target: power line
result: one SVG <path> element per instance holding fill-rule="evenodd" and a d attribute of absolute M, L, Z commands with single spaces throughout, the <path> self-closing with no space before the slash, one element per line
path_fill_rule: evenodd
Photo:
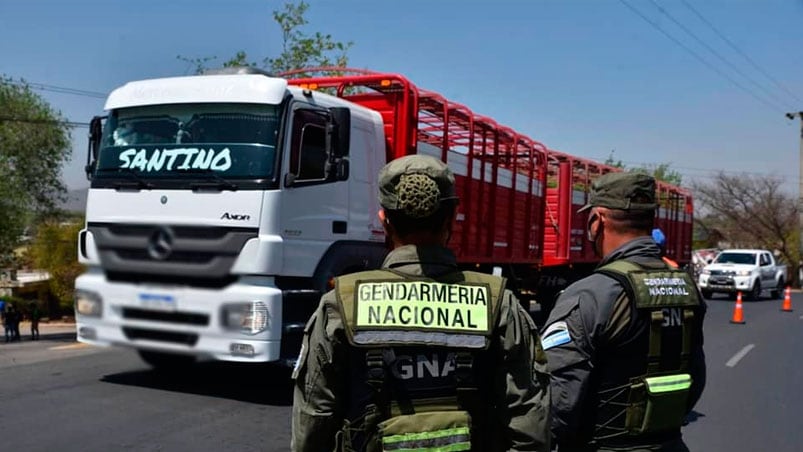
<path fill-rule="evenodd" d="M 773 176 L 794 177 L 790 174 L 783 174 L 767 171 L 764 172 L 756 171 L 725 170 L 718 168 L 684 167 L 680 166 L 668 165 L 667 170 L 682 173 L 687 171 L 701 173 L 707 173 L 707 175 L 695 177 L 705 177 L 710 178 L 719 173 L 723 173 L 727 175 L 740 175 L 742 174 L 760 176 Z M 629 166 L 625 169 L 642 168 L 649 169 L 661 165 L 654 162 L 623 161 L 616 159 L 616 161 Z M 603 162 L 609 157 L 599 158 L 601 157 L 590 157 L 596 161 Z"/>
<path fill-rule="evenodd" d="M 684 5 L 688 8 L 703 22 L 735 51 L 747 60 L 755 69 L 761 73 L 778 87 L 802 103 L 803 100 L 790 90 L 770 75 L 758 64 L 744 52 L 734 44 L 731 40 L 726 37 L 709 21 L 695 8 L 685 0 L 681 0 Z"/>
<path fill-rule="evenodd" d="M 720 60 L 729 66 L 734 71 L 776 101 L 780 101 L 781 105 L 786 102 L 760 84 L 740 70 L 739 68 L 724 57 L 715 49 L 708 45 L 704 40 L 700 38 L 693 32 L 674 17 L 670 13 L 654 0 L 650 0 L 657 9 L 696 41 L 712 53 Z"/>
<path fill-rule="evenodd" d="M 39 83 L 27 82 L 19 82 L 11 80 L 7 81 L 7 83 L 17 86 L 27 87 L 37 90 L 46 91 L 58 93 L 105 99 L 108 95 L 99 92 L 59 86 Z"/>
<path fill-rule="evenodd" d="M 47 119 L 25 118 L 6 116 L 0 115 L 0 122 L 14 122 L 34 124 L 66 125 L 72 127 L 89 127 L 91 124 L 83 122 L 63 121 Z"/>
<path fill-rule="evenodd" d="M 744 87 L 738 82 L 711 64 L 697 53 L 660 27 L 658 24 L 646 16 L 640 11 L 631 5 L 625 0 L 620 0 L 625 6 L 663 34 L 668 38 L 688 52 L 703 64 L 729 81 L 734 85 L 746 92 L 756 99 L 768 106 L 772 111 L 778 111 L 778 107 L 765 99 L 757 95 L 752 91 Z"/>

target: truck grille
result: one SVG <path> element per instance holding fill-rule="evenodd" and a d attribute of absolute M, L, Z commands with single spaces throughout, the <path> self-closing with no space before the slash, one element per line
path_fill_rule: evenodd
<path fill-rule="evenodd" d="M 102 265 L 108 277 L 114 280 L 134 280 L 138 282 L 161 282 L 180 281 L 187 278 L 224 282 L 229 279 L 231 268 L 246 242 L 258 235 L 258 228 L 239 228 L 231 227 L 140 224 L 89 223 L 88 228 L 93 235 Z"/>
<path fill-rule="evenodd" d="M 184 312 L 167 312 L 141 309 L 131 308 L 123 308 L 122 313 L 122 317 L 126 319 L 143 320 L 158 321 L 170 323 L 201 326 L 205 326 L 209 324 L 209 316 L 204 314 L 200 314 Z"/>
<path fill-rule="evenodd" d="M 713 276 L 731 276 L 735 275 L 735 271 L 725 270 L 711 270 L 710 273 Z"/>
<path fill-rule="evenodd" d="M 154 341 L 175 343 L 193 346 L 197 343 L 198 335 L 193 333 L 168 332 L 164 331 L 130 327 L 123 327 L 123 332 L 127 339 L 132 340 L 136 340 L 141 339 Z"/>

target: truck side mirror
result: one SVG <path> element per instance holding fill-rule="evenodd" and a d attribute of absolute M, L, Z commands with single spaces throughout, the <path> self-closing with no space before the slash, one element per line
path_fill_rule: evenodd
<path fill-rule="evenodd" d="M 331 122 L 333 126 L 331 140 L 331 152 L 335 158 L 347 157 L 349 154 L 351 121 L 351 112 L 349 108 L 343 107 L 332 107 L 329 109 L 331 117 Z"/>
<path fill-rule="evenodd" d="M 95 169 L 101 142 L 103 121 L 107 116 L 94 116 L 90 122 L 89 128 L 87 158 L 85 168 L 86 175 L 88 180 L 91 180 Z"/>
<path fill-rule="evenodd" d="M 327 135 L 326 139 L 328 159 L 327 157 L 326 170 L 327 178 L 342 181 L 348 179 L 349 169 L 348 157 L 349 153 L 351 113 L 349 108 L 343 107 L 331 107 L 329 110 L 329 121 L 327 125 Z"/>
<path fill-rule="evenodd" d="M 285 187 L 292 187 L 295 183 L 296 178 L 297 180 L 297 175 L 293 173 L 286 173 L 284 179 L 284 183 Z"/>

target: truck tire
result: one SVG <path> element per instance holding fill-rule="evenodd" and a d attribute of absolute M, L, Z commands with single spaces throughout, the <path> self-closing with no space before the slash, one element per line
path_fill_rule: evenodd
<path fill-rule="evenodd" d="M 758 301 L 760 299 L 762 290 L 761 285 L 759 280 L 755 280 L 752 290 L 750 291 L 749 298 L 754 301 Z"/>
<path fill-rule="evenodd" d="M 144 350 L 138 350 L 138 354 L 143 361 L 158 371 L 177 371 L 186 369 L 195 363 L 195 357 L 189 355 L 185 355 Z"/>
<path fill-rule="evenodd" d="M 711 299 L 713 295 L 713 293 L 711 290 L 707 290 L 703 289 L 701 292 L 702 296 L 706 299 Z"/>
<path fill-rule="evenodd" d="M 775 288 L 770 292 L 772 300 L 773 299 L 781 299 L 785 283 L 784 279 L 782 276 L 778 281 Z"/>

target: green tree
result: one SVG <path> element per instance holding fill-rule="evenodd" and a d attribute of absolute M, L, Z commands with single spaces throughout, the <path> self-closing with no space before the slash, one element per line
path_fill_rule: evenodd
<path fill-rule="evenodd" d="M 56 111 L 40 96 L 36 94 L 23 82 L 16 82 L 4 76 L 0 76 L 0 207 L 3 213 L 0 217 L 0 265 L 10 265 L 12 258 L 11 251 L 17 244 L 25 225 L 34 219 L 46 216 L 54 211 L 59 201 L 64 199 L 66 188 L 61 178 L 61 167 L 70 159 L 70 130 L 60 113 Z"/>
<path fill-rule="evenodd" d="M 26 197 L 16 189 L 12 167 L 6 156 L 0 153 L 0 211 L 3 215 L 0 215 L 0 268 L 14 265 L 13 251 L 18 244 L 30 216 L 26 208 Z M 0 121 L 0 129 L 3 125 Z"/>
<path fill-rule="evenodd" d="M 625 170 L 651 175 L 658 180 L 675 185 L 680 186 L 682 182 L 682 175 L 676 171 L 672 169 L 669 163 L 654 164 L 642 167 L 632 167 L 628 168 L 622 161 L 614 158 L 614 151 L 612 150 L 604 162 L 604 164 Z"/>
<path fill-rule="evenodd" d="M 279 26 L 282 32 L 282 52 L 276 57 L 265 57 L 260 64 L 250 59 L 245 51 L 241 50 L 223 63 L 223 67 L 239 67 L 243 66 L 260 67 L 277 74 L 293 70 L 316 66 L 320 67 L 329 66 L 345 67 L 348 63 L 347 52 L 354 43 L 337 41 L 329 34 L 318 32 L 310 35 L 304 29 L 308 22 L 305 16 L 309 6 L 304 0 L 297 3 L 288 2 L 283 5 L 283 9 L 273 11 L 273 19 Z M 196 73 L 201 73 L 207 68 L 207 64 L 217 57 L 189 58 L 178 55 L 178 59 L 188 62 L 194 67 Z"/>
<path fill-rule="evenodd" d="M 32 262 L 37 268 L 47 271 L 50 275 L 50 288 L 52 293 L 59 301 L 60 308 L 64 310 L 71 308 L 73 303 L 74 283 L 77 276 L 83 272 L 83 266 L 77 261 L 78 235 L 83 223 L 80 219 L 67 222 L 61 222 L 50 220 L 39 225 L 29 252 Z"/>
<path fill-rule="evenodd" d="M 608 157 L 604 162 L 605 165 L 612 166 L 618 168 L 624 169 L 626 167 L 625 166 L 621 160 L 616 160 L 614 157 L 614 150 L 611 150 L 611 151 Z"/>
<path fill-rule="evenodd" d="M 644 167 L 633 168 L 629 170 L 646 174 L 652 175 L 655 179 L 675 185 L 680 186 L 682 182 L 682 175 L 676 171 L 671 169 L 669 163 L 663 163 L 659 164 L 655 164 Z"/>
<path fill-rule="evenodd" d="M 308 24 L 304 16 L 309 6 L 306 2 L 302 1 L 297 4 L 285 3 L 283 11 L 273 11 L 274 20 L 282 30 L 283 45 L 281 54 L 275 58 L 265 58 L 264 63 L 273 73 L 280 73 L 312 66 L 333 66 L 344 67 L 348 64 L 347 51 L 354 44 L 350 42 L 345 43 L 333 40 L 331 35 L 318 32 L 311 36 L 302 31 L 302 27 Z"/>

